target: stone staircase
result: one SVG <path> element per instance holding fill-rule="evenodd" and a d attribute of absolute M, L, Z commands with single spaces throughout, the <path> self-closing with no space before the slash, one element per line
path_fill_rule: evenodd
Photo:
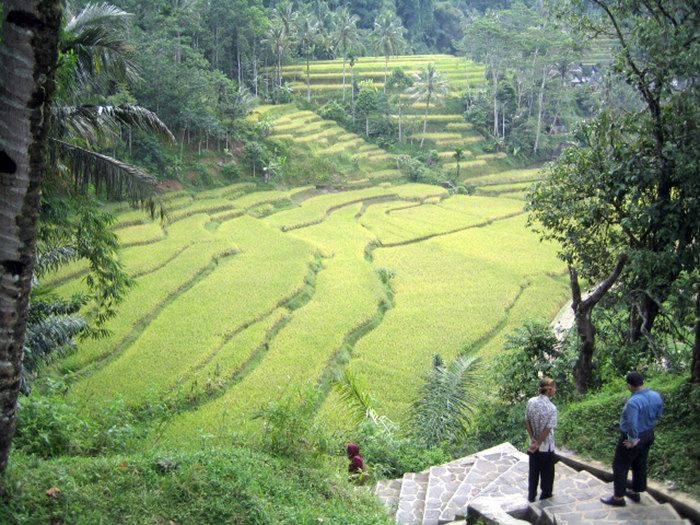
<path fill-rule="evenodd" d="M 417 473 L 407 473 L 400 479 L 379 481 L 375 488 L 375 493 L 400 525 L 438 525 L 471 523 L 478 517 L 484 522 L 502 525 L 614 525 L 621 524 L 644 525 L 691 525 L 690 521 L 682 518 L 670 504 L 660 504 L 645 492 L 640 503 L 628 501 L 626 507 L 611 507 L 600 503 L 600 496 L 612 495 L 612 485 L 584 471 L 579 472 L 561 463 L 557 464 L 553 498 L 529 504 L 527 497 L 528 458 L 507 442 L 496 447 Z"/>

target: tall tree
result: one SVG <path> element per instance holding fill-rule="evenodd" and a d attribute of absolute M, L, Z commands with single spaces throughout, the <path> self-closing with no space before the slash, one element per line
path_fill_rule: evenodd
<path fill-rule="evenodd" d="M 374 24 L 373 36 L 375 40 L 375 49 L 385 57 L 384 92 L 388 76 L 388 63 L 391 55 L 397 55 L 405 49 L 407 43 L 404 36 L 406 30 L 402 25 L 400 20 L 393 12 L 387 11 L 377 17 Z"/>
<path fill-rule="evenodd" d="M 335 12 L 333 19 L 333 29 L 332 38 L 335 50 L 340 52 L 343 60 L 343 101 L 346 101 L 346 62 L 348 57 L 348 53 L 356 47 L 359 42 L 360 32 L 356 25 L 359 19 L 356 15 L 352 15 L 347 8 L 342 8 Z"/>
<path fill-rule="evenodd" d="M 302 53 L 305 57 L 306 61 L 306 74 L 307 96 L 307 103 L 310 102 L 310 59 L 314 54 L 316 46 L 321 40 L 321 24 L 314 14 L 307 12 L 302 16 L 298 17 L 294 27 L 297 42 Z"/>
<path fill-rule="evenodd" d="M 293 38 L 284 24 L 283 20 L 276 18 L 272 18 L 265 37 L 261 42 L 268 45 L 277 59 L 277 68 L 276 83 L 274 87 L 281 88 L 282 84 L 282 63 L 285 55 L 294 42 Z"/>
<path fill-rule="evenodd" d="M 515 34 L 499 20 L 497 13 L 487 13 L 486 15 L 476 18 L 467 25 L 464 34 L 463 46 L 467 51 L 467 57 L 486 63 L 487 72 L 490 73 L 493 92 L 493 124 L 492 133 L 496 138 L 500 135 L 498 98 L 501 78 L 510 59 Z"/>
<path fill-rule="evenodd" d="M 676 280 L 685 271 L 692 275 L 700 260 L 700 189 L 696 176 L 700 163 L 700 155 L 695 144 L 700 128 L 700 90 L 694 80 L 700 64 L 700 54 L 696 51 L 700 33 L 700 15 L 694 2 L 676 1 L 663 3 L 619 0 L 576 1 L 567 3 L 566 19 L 586 34 L 606 34 L 620 44 L 612 65 L 637 92 L 644 107 L 638 111 L 604 112 L 584 125 L 577 136 L 579 148 L 569 148 L 553 167 L 549 177 L 533 194 L 531 200 L 533 215 L 544 227 L 545 236 L 559 239 L 572 260 L 579 263 L 587 278 L 601 282 L 616 253 L 626 252 L 629 258 L 621 283 L 629 309 L 629 342 L 651 342 L 654 323 Z"/>
<path fill-rule="evenodd" d="M 402 67 L 395 67 L 386 85 L 386 89 L 391 95 L 391 101 L 397 109 L 398 115 L 398 138 L 399 142 L 403 142 L 403 120 L 402 118 L 403 108 L 408 105 L 408 101 L 402 97 L 406 90 L 413 85 L 413 81 L 411 77 L 406 74 Z"/>
<path fill-rule="evenodd" d="M 6 470 L 15 429 L 17 400 L 19 393 L 24 343 L 26 332 L 29 295 L 35 256 L 41 182 L 46 168 L 51 98 L 55 90 L 55 77 L 61 21 L 61 2 L 57 0 L 6 0 L 4 4 L 2 30 L 0 34 L 0 181 L 1 203 L 0 226 L 0 471 Z"/>
<path fill-rule="evenodd" d="M 422 148 L 424 143 L 427 127 L 430 105 L 431 101 L 437 104 L 443 104 L 443 99 L 449 92 L 449 85 L 444 73 L 438 72 L 433 62 L 431 62 L 418 74 L 414 74 L 414 85 L 408 88 L 407 92 L 411 93 L 411 97 L 420 102 L 425 100 L 425 110 L 422 137 L 420 147 Z"/>

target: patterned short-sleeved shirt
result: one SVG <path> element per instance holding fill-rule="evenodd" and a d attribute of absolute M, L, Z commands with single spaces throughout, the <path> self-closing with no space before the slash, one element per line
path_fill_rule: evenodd
<path fill-rule="evenodd" d="M 541 444 L 539 450 L 541 452 L 551 452 L 555 450 L 555 442 L 554 429 L 557 424 L 557 407 L 553 404 L 548 396 L 542 394 L 538 396 L 531 398 L 528 402 L 526 410 L 526 417 L 532 427 L 534 435 L 537 439 L 547 427 L 552 429 L 550 433 L 547 437 Z"/>

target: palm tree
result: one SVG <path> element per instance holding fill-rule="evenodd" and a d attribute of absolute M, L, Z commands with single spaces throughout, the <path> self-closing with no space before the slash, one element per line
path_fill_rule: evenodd
<path fill-rule="evenodd" d="M 335 14 L 333 19 L 334 23 L 332 38 L 334 45 L 334 49 L 340 51 L 343 61 L 343 100 L 345 103 L 346 97 L 346 61 L 350 50 L 358 44 L 360 33 L 356 25 L 359 20 L 358 15 L 351 15 L 347 8 L 341 8 Z"/>
<path fill-rule="evenodd" d="M 96 335 L 106 334 L 103 324 L 116 313 L 116 307 L 133 283 L 117 260 L 118 238 L 110 229 L 111 217 L 97 211 L 91 199 L 86 198 L 91 191 L 149 206 L 151 213 L 155 214 L 154 198 L 158 182 L 156 178 L 137 167 L 100 152 L 98 148 L 111 146 L 123 126 L 157 132 L 174 142 L 174 137 L 156 114 L 138 105 L 126 104 L 115 105 L 103 103 L 105 90 L 113 85 L 138 79 L 137 71 L 130 59 L 131 51 L 124 38 L 129 15 L 116 7 L 107 4 L 89 5 L 75 12 L 68 4 L 59 46 L 64 56 L 73 56 L 76 60 L 60 62 L 57 74 L 60 89 L 56 100 L 51 107 L 52 116 L 49 134 L 49 157 L 51 166 L 43 180 L 43 206 L 37 235 L 44 253 L 57 248 L 75 246 L 75 259 L 88 259 L 92 270 L 86 279 L 93 308 L 89 315 Z M 89 104 L 82 103 L 87 99 L 98 102 Z"/>
<path fill-rule="evenodd" d="M 307 95 L 307 103 L 310 102 L 310 58 L 314 53 L 316 44 L 320 43 L 320 23 L 316 17 L 312 14 L 307 12 L 302 17 L 298 18 L 295 27 L 296 39 L 306 59 L 306 73 Z"/>
<path fill-rule="evenodd" d="M 482 367 L 478 357 L 468 355 L 460 357 L 450 367 L 446 366 L 441 357 L 437 354 L 433 360 L 433 366 L 428 375 L 425 383 L 419 390 L 419 396 L 411 405 L 411 432 L 414 437 L 429 447 L 439 445 L 447 441 L 456 441 L 465 436 L 469 416 L 480 397 Z"/>
<path fill-rule="evenodd" d="M 407 89 L 413 99 L 426 102 L 422 136 L 420 147 L 421 149 L 424 143 L 427 127 L 430 103 L 433 99 L 437 105 L 443 103 L 442 97 L 446 96 L 449 92 L 448 82 L 444 74 L 437 71 L 432 61 L 420 74 L 414 74 L 414 85 Z"/>
<path fill-rule="evenodd" d="M 109 4 L 90 4 L 76 12 L 68 3 L 59 47 L 63 55 L 75 57 L 75 65 L 63 62 L 57 73 L 60 87 L 58 101 L 52 106 L 51 139 L 51 158 L 63 160 L 70 172 L 61 174 L 55 171 L 54 175 L 71 177 L 74 186 L 85 192 L 91 188 L 106 189 L 110 197 L 125 196 L 133 202 L 146 201 L 154 195 L 157 180 L 139 168 L 95 151 L 96 147 L 109 143 L 118 133 L 120 125 L 154 131 L 174 141 L 174 137 L 155 113 L 137 105 L 81 104 L 82 100 L 101 91 L 113 83 L 128 83 L 138 79 L 137 68 L 130 58 L 131 52 L 126 40 L 129 14 Z"/>
<path fill-rule="evenodd" d="M 404 37 L 406 30 L 402 25 L 400 20 L 393 12 L 387 11 L 377 17 L 374 24 L 373 35 L 375 39 L 375 48 L 385 56 L 385 68 L 384 83 L 386 84 L 388 76 L 388 63 L 390 55 L 396 55 L 404 49 L 406 45 L 406 41 Z"/>
<path fill-rule="evenodd" d="M 41 185 L 47 162 L 47 134 L 49 126 L 46 110 L 50 108 L 53 95 L 61 15 L 61 0 L 5 0 L 3 5 L 5 14 L 0 31 L 0 173 L 3 180 L 0 203 L 0 295 L 0 361 L 3 365 L 0 377 L 0 473 L 7 469 L 12 439 L 14 434 L 27 321 L 28 303 L 34 263 Z M 8 13 L 30 14 L 33 18 L 30 25 L 9 18 Z"/>
<path fill-rule="evenodd" d="M 460 164 L 462 160 L 464 160 L 465 156 L 464 149 L 463 147 L 456 147 L 453 156 L 457 163 L 457 171 L 456 178 L 459 179 L 460 171 Z"/>
<path fill-rule="evenodd" d="M 290 34 L 287 30 L 283 21 L 273 17 L 270 25 L 266 33 L 266 37 L 262 41 L 263 44 L 268 44 L 272 52 L 277 58 L 277 88 L 281 88 L 282 84 L 282 61 L 287 51 L 293 44 L 293 40 Z"/>

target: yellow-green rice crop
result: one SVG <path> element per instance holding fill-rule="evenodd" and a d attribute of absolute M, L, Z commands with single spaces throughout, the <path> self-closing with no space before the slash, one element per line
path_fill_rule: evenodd
<path fill-rule="evenodd" d="M 469 184 L 479 185 L 518 182 L 533 182 L 541 179 L 542 175 L 538 169 L 524 169 L 522 170 L 512 170 L 500 172 L 488 175 L 470 178 L 468 180 Z"/>
<path fill-rule="evenodd" d="M 94 396 L 99 399 L 121 394 L 129 405 L 138 404 L 153 394 L 161 395 L 175 388 L 179 380 L 185 379 L 214 356 L 223 343 L 242 328 L 268 315 L 300 290 L 309 265 L 313 258 L 314 247 L 306 242 L 267 227 L 258 220 L 245 216 L 223 224 L 216 233 L 232 245 L 240 247 L 240 253 L 220 260 L 218 264 L 207 276 L 179 295 L 162 310 L 145 329 L 140 336 L 119 358 L 88 378 L 76 384 L 72 390 L 73 395 L 84 399 Z"/>
<path fill-rule="evenodd" d="M 465 137 L 457 139 L 440 139 L 435 141 L 436 146 L 441 147 L 449 147 L 466 146 L 480 142 L 484 140 L 482 136 L 474 136 L 470 137 Z"/>
<path fill-rule="evenodd" d="M 481 221 L 501 219 L 515 215 L 524 213 L 522 203 L 513 202 L 511 199 L 492 198 L 480 196 L 454 195 L 444 200 L 438 205 L 442 208 L 471 217 L 476 217 Z"/>
<path fill-rule="evenodd" d="M 278 396 L 280 390 L 289 383 L 298 384 L 320 380 L 336 353 L 340 351 L 347 336 L 354 330 L 368 322 L 376 315 L 379 303 L 386 298 L 380 282 L 370 264 L 363 257 L 364 246 L 373 239 L 366 231 L 355 223 L 353 218 L 360 205 L 345 209 L 334 215 L 326 222 L 299 232 L 309 242 L 324 246 L 335 254 L 333 258 L 324 261 L 324 268 L 317 276 L 314 295 L 309 303 L 292 313 L 289 320 L 270 344 L 269 349 L 261 363 L 239 383 L 233 386 L 220 398 L 176 419 L 166 433 L 165 439 L 183 443 L 183 438 L 202 428 L 206 433 L 217 434 L 220 430 L 219 423 L 225 415 L 233 429 L 245 424 L 252 412 L 263 403 Z M 339 228 L 343 230 L 343 236 L 337 234 Z"/>
<path fill-rule="evenodd" d="M 367 154 L 367 159 L 373 162 L 378 162 L 383 161 L 392 160 L 396 157 L 393 154 L 380 151 L 375 153 L 371 152 Z"/>
<path fill-rule="evenodd" d="M 168 217 L 170 221 L 174 222 L 186 217 L 199 213 L 206 213 L 208 214 L 233 209 L 237 207 L 232 200 L 225 198 L 211 198 L 209 199 L 204 199 L 196 200 L 191 204 L 186 207 L 173 211 Z"/>
<path fill-rule="evenodd" d="M 476 158 L 479 159 L 488 160 L 499 159 L 503 159 L 507 158 L 507 154 L 504 152 L 498 152 L 496 153 L 482 154 L 477 156 Z"/>
<path fill-rule="evenodd" d="M 109 321 L 107 327 L 111 332 L 108 337 L 96 340 L 90 339 L 81 343 L 79 352 L 68 357 L 63 364 L 64 369 L 79 369 L 110 354 L 123 343 L 132 332 L 143 328 L 149 317 L 155 316 L 167 301 L 175 298 L 179 291 L 188 285 L 223 253 L 235 251 L 236 247 L 226 242 L 217 242 L 212 241 L 186 246 L 168 260 L 161 261 L 161 265 L 157 270 L 136 279 L 136 284 L 119 307 L 119 315 Z M 133 272 L 128 266 L 125 270 Z"/>
<path fill-rule="evenodd" d="M 357 344 L 349 368 L 368 380 L 371 392 L 382 392 L 377 398 L 377 411 L 397 421 L 401 420 L 436 352 L 449 361 L 495 332 L 530 282 L 547 275 L 555 275 L 563 271 L 563 264 L 554 257 L 554 250 L 540 244 L 538 237 L 524 228 L 525 218 L 521 216 L 496 222 L 484 228 L 473 228 L 421 242 L 392 248 L 379 248 L 374 251 L 375 266 L 396 269 L 396 277 L 391 281 L 395 296 L 395 308 L 386 313 L 383 323 Z"/>
<path fill-rule="evenodd" d="M 145 244 L 160 241 L 163 237 L 165 232 L 160 221 L 152 221 L 152 222 L 120 229 L 116 231 L 122 248 L 137 244 Z"/>
<path fill-rule="evenodd" d="M 450 130 L 470 130 L 474 127 L 471 123 L 463 122 L 448 122 L 445 127 L 445 129 Z"/>
<path fill-rule="evenodd" d="M 247 212 L 242 209 L 233 209 L 216 213 L 210 214 L 210 220 L 213 222 L 221 222 L 226 221 L 243 215 Z"/>
<path fill-rule="evenodd" d="M 166 227 L 166 236 L 160 241 L 152 244 L 131 246 L 120 251 L 120 260 L 130 275 L 137 276 L 152 272 L 174 257 L 186 247 L 196 243 L 209 241 L 213 239 L 213 233 L 208 231 L 205 226 L 210 220 L 209 215 L 201 213 L 171 224 Z"/>
<path fill-rule="evenodd" d="M 396 178 L 401 177 L 401 172 L 396 169 L 386 169 L 382 170 L 378 170 L 370 172 L 369 175 L 371 179 L 390 178 Z"/>
<path fill-rule="evenodd" d="M 477 160 L 464 161 L 461 163 L 461 167 L 465 168 L 469 168 L 483 166 L 487 165 L 487 161 L 482 159 Z"/>
<path fill-rule="evenodd" d="M 521 192 L 531 187 L 534 183 L 530 182 L 520 182 L 522 183 L 498 184 L 481 186 L 477 186 L 477 191 L 482 194 L 487 195 L 499 195 L 505 193 Z"/>
<path fill-rule="evenodd" d="M 75 279 L 84 274 L 88 271 L 90 267 L 88 262 L 85 260 L 79 260 L 60 267 L 57 271 L 45 275 L 41 280 L 41 284 L 48 286 L 54 286 L 60 283 L 73 279 Z"/>
<path fill-rule="evenodd" d="M 384 246 L 390 246 L 427 238 L 432 236 L 461 230 L 484 222 L 483 218 L 465 213 L 460 213 L 432 204 L 425 204 L 421 206 L 408 206 L 404 203 L 391 202 L 370 206 L 360 220 L 364 226 L 374 233 Z"/>
<path fill-rule="evenodd" d="M 268 334 L 277 326 L 289 317 L 289 311 L 284 308 L 279 308 L 259 321 L 230 336 L 228 340 L 224 341 L 211 360 L 196 370 L 184 380 L 179 387 L 179 391 L 191 396 L 196 396 L 202 394 L 210 394 L 225 387 L 227 382 L 233 378 L 242 368 L 250 357 L 261 348 Z"/>
<path fill-rule="evenodd" d="M 296 208 L 279 212 L 264 219 L 270 227 L 289 230 L 318 223 L 324 220 L 333 209 L 354 203 L 385 196 L 396 195 L 394 191 L 379 187 L 369 188 L 321 195 L 307 199 Z"/>
<path fill-rule="evenodd" d="M 242 192 L 250 191 L 256 188 L 255 183 L 238 183 L 227 186 L 199 192 L 194 197 L 196 200 L 201 199 L 220 198 L 225 197 Z"/>
<path fill-rule="evenodd" d="M 462 135 L 458 133 L 442 132 L 429 132 L 424 135 L 427 140 L 439 141 L 462 140 Z M 418 139 L 423 136 L 422 133 L 415 133 L 408 138 Z"/>
<path fill-rule="evenodd" d="M 431 197 L 446 197 L 450 194 L 446 189 L 441 187 L 427 184 L 410 183 L 394 187 L 394 189 L 401 199 L 410 200 L 420 200 Z"/>
<path fill-rule="evenodd" d="M 304 136 L 297 136 L 293 139 L 295 143 L 299 143 L 301 144 L 313 142 L 322 139 L 326 139 L 343 133 L 342 129 L 338 127 L 326 129 L 320 132 Z"/>
<path fill-rule="evenodd" d="M 351 148 L 356 147 L 364 143 L 363 139 L 359 137 L 353 139 L 344 141 L 339 141 L 327 148 L 318 151 L 319 154 L 327 155 L 339 153 L 342 153 Z"/>
<path fill-rule="evenodd" d="M 288 193 L 280 191 L 269 191 L 265 192 L 257 192 L 245 195 L 234 200 L 233 202 L 236 207 L 246 209 L 267 203 L 278 203 L 290 200 Z"/>
<path fill-rule="evenodd" d="M 549 320 L 553 318 L 570 295 L 570 291 L 567 273 L 562 269 L 562 276 L 554 277 L 546 275 L 537 276 L 530 279 L 515 303 L 509 311 L 505 323 L 488 340 L 479 350 L 479 354 L 485 357 L 493 357 L 501 353 L 507 336 L 517 328 L 521 328 L 525 321 L 534 319 Z"/>

